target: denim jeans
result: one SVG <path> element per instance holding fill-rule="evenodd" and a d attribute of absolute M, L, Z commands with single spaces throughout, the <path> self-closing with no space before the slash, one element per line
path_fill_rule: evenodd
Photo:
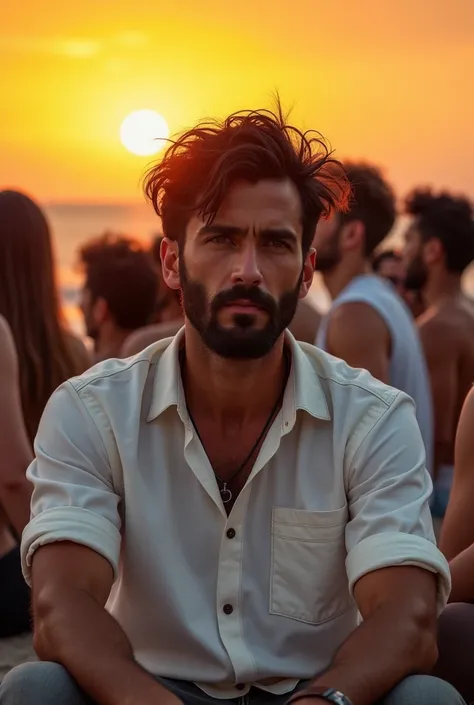
<path fill-rule="evenodd" d="M 0 705 L 94 705 L 93 701 L 79 689 L 75 682 L 64 668 L 58 664 L 46 662 L 24 664 L 15 668 L 7 674 L 0 687 Z M 379 705 L 465 705 L 464 701 L 454 688 L 446 682 L 430 676 L 419 675 L 406 678 L 390 693 L 381 701 Z M 186 705 L 284 705 L 290 695 L 275 695 L 253 688 L 244 696 L 231 700 L 218 700 L 207 695 L 192 683 L 162 678 L 157 678 L 159 682 L 173 693 Z"/>

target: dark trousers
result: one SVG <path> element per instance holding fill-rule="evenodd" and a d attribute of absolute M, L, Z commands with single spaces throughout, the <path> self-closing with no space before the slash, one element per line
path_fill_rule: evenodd
<path fill-rule="evenodd" d="M 444 679 L 453 685 L 468 703 L 474 703 L 474 604 L 454 603 L 447 606 L 439 619 L 438 636 L 439 659 L 433 674 Z"/>
<path fill-rule="evenodd" d="M 22 576 L 20 554 L 18 546 L 0 559 L 0 639 L 20 634 L 31 630 L 30 607 L 30 591 Z"/>

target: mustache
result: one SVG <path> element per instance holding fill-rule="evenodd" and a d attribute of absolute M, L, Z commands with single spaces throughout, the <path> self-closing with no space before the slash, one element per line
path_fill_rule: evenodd
<path fill-rule="evenodd" d="M 215 315 L 220 309 L 240 299 L 245 299 L 271 314 L 276 310 L 276 302 L 270 295 L 264 292 L 258 286 L 248 286 L 241 284 L 237 284 L 230 289 L 220 292 L 213 299 L 211 305 L 211 313 Z"/>

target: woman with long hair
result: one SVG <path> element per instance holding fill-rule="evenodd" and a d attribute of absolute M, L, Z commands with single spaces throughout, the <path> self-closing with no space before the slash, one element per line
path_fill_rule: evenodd
<path fill-rule="evenodd" d="M 55 279 L 51 235 L 45 216 L 39 207 L 27 196 L 15 191 L 0 191 L 0 637 L 19 633 L 28 628 L 28 591 L 22 579 L 18 546 L 18 539 L 29 518 L 30 486 L 25 477 L 26 468 L 32 457 L 32 445 L 44 407 L 54 389 L 69 377 L 82 373 L 90 364 L 87 351 L 83 344 L 68 331 L 61 310 Z"/>

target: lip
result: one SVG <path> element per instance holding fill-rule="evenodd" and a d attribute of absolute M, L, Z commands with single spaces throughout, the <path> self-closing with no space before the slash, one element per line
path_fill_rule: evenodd
<path fill-rule="evenodd" d="M 242 299 L 238 299 L 229 303 L 225 305 L 225 308 L 230 309 L 241 312 L 250 312 L 263 311 L 264 309 L 257 304 L 249 300 Z"/>

